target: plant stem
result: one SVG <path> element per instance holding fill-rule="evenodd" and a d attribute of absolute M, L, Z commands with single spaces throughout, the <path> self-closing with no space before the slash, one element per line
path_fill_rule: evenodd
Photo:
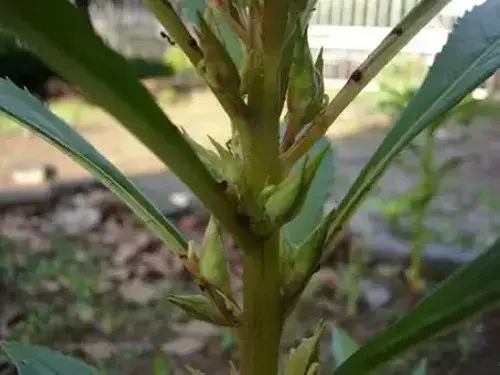
<path fill-rule="evenodd" d="M 276 375 L 278 371 L 279 348 L 282 326 L 282 313 L 280 303 L 280 231 L 272 234 L 258 246 L 253 248 L 244 248 L 243 296 L 244 308 L 242 319 L 240 351 L 242 357 L 240 367 L 240 375 Z M 279 156 L 279 142 L 278 138 L 279 124 L 279 116 L 274 113 L 273 108 L 265 107 L 265 101 L 261 101 L 261 113 L 253 113 L 258 122 L 251 127 L 248 138 L 242 136 L 242 143 L 244 158 L 245 174 L 251 195 L 255 201 L 259 193 L 266 185 L 279 183 L 282 177 L 282 168 Z M 264 91 L 268 96 L 270 102 L 277 98 L 272 90 L 266 90 L 264 78 Z"/>
<path fill-rule="evenodd" d="M 425 225 L 425 219 L 428 206 L 435 192 L 434 183 L 433 161 L 434 141 L 435 128 L 431 128 L 427 129 L 425 143 L 420 159 L 421 178 L 420 191 L 422 201 L 418 206 L 413 226 L 416 234 L 411 250 L 411 258 L 409 280 L 412 291 L 419 293 L 421 289 L 421 265 L 422 253 L 427 241 L 428 234 Z"/>
<path fill-rule="evenodd" d="M 355 99 L 362 90 L 401 50 L 426 24 L 452 0 L 422 0 L 399 22 L 379 45 L 358 67 L 348 81 L 320 115 L 315 119 L 309 128 L 293 147 L 288 150 L 282 157 L 286 166 L 292 165 L 304 155 L 326 132 L 331 125 L 351 102 Z"/>
<path fill-rule="evenodd" d="M 261 248 L 245 252 L 243 282 L 244 306 L 241 346 L 240 350 L 241 354 L 240 375 L 276 375 L 278 371 L 279 345 L 282 325 L 280 303 L 279 256 L 278 246 L 280 235 L 276 234 L 264 243 Z"/>

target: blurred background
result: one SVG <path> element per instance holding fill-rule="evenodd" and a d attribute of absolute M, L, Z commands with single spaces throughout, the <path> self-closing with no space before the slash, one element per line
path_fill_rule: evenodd
<path fill-rule="evenodd" d="M 0 339 L 25 340 L 70 352 L 99 367 L 105 374 L 187 374 L 186 364 L 210 374 L 228 374 L 228 360 L 238 360 L 232 333 L 189 318 L 165 300 L 165 292 L 197 290 L 179 262 L 118 200 L 74 162 L 6 117 L 0 117 Z M 329 324 L 344 328 L 356 341 L 364 341 L 413 306 L 414 300 L 470 260 L 493 239 L 500 227 L 499 174 L 500 152 L 499 103 L 500 75 L 494 75 L 444 119 L 422 134 L 396 161 L 354 218 L 345 236 L 343 258 L 326 259 L 285 330 L 283 345 L 284 352 L 311 329 L 320 316 Z M 190 192 L 108 114 L 81 97 L 78 90 L 42 63 L 22 41 L 0 28 L 0 75 L 29 90 L 78 131 L 140 186 L 189 239 L 201 240 L 208 214 Z M 127 59 L 140 78 L 174 122 L 207 147 L 211 147 L 207 134 L 224 143 L 230 135 L 228 119 L 178 48 L 170 44 L 158 22 L 140 0 L 74 0 L 75 4 L 104 40 Z M 413 96 L 457 18 L 480 1 L 454 0 L 425 28 L 340 117 L 327 133 L 335 153 L 335 183 L 325 210 L 335 206 L 383 138 L 395 118 Z M 319 0 L 308 32 L 313 55 L 325 47 L 325 81 L 331 98 L 342 86 L 354 69 L 418 0 Z M 388 366 L 384 374 L 407 374 L 425 358 L 428 374 L 500 374 L 500 311 L 494 311 L 463 326 Z M 332 334 L 326 334 L 321 355 L 324 373 L 331 373 L 337 355 Z M 229 258 L 236 292 L 241 269 L 237 248 L 228 242 Z M 421 263 L 417 282 L 408 277 L 407 269 L 415 269 L 415 258 Z M 11 374 L 15 371 L 0 359 L 0 375 Z"/>

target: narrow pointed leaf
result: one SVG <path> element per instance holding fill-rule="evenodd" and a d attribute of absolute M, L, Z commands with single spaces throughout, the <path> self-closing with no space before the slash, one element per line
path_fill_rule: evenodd
<path fill-rule="evenodd" d="M 306 199 L 299 214 L 291 221 L 285 225 L 284 229 L 285 237 L 290 244 L 298 245 L 305 240 L 322 219 L 325 204 L 331 193 L 335 178 L 335 156 L 331 146 L 323 157 L 321 163 L 309 188 Z M 302 166 L 305 156 L 310 158 L 330 143 L 328 139 L 322 138 L 309 150 L 307 154 L 296 163 L 294 170 L 296 170 Z"/>
<path fill-rule="evenodd" d="M 77 375 L 99 375 L 95 369 L 81 361 L 43 347 L 27 345 L 19 342 L 3 341 L 0 345 L 1 348 L 8 358 L 16 367 L 19 375 L 64 375 L 68 374 Z"/>
<path fill-rule="evenodd" d="M 500 3 L 496 0 L 488 0 L 483 4 L 475 7 L 461 18 L 454 28 L 444 48 L 437 56 L 435 61 L 421 87 L 400 116 L 375 153 L 360 174 L 340 204 L 337 217 L 334 223 L 334 229 L 341 227 L 351 216 L 373 186 L 380 178 L 391 162 L 413 139 L 436 120 L 443 116 L 486 79 L 497 70 L 500 65 Z"/>
<path fill-rule="evenodd" d="M 358 350 L 360 345 L 356 342 L 352 336 L 344 330 L 336 326 L 332 330 L 332 339 L 331 350 L 335 368 L 339 367 L 342 363 L 346 361 L 350 356 Z"/>
<path fill-rule="evenodd" d="M 181 308 L 193 318 L 222 326 L 228 326 L 230 325 L 227 320 L 219 311 L 215 305 L 203 295 L 195 295 L 187 294 L 183 295 L 177 294 L 171 294 L 166 298 L 169 302 Z"/>
<path fill-rule="evenodd" d="M 306 375 L 310 366 L 318 360 L 318 352 L 320 343 L 320 339 L 325 327 L 324 323 L 319 323 L 315 329 L 314 335 L 302 341 L 291 353 L 285 364 L 284 371 L 284 375 Z"/>
<path fill-rule="evenodd" d="M 15 119 L 23 126 L 32 131 L 56 147 L 88 170 L 121 199 L 140 217 L 145 221 L 156 234 L 165 241 L 173 251 L 184 252 L 187 247 L 187 243 L 176 229 L 162 214 L 141 192 L 137 187 L 90 144 L 66 123 L 55 115 L 40 102 L 26 91 L 20 89 L 9 81 L 0 78 L 0 111 Z"/>
<path fill-rule="evenodd" d="M 458 271 L 438 286 L 433 293 L 423 300 L 411 311 L 363 346 L 345 361 L 339 368 L 334 371 L 334 375 L 355 375 L 367 373 L 438 335 L 446 332 L 467 320 L 499 304 L 500 296 L 500 238 L 495 243 L 472 262 Z"/>

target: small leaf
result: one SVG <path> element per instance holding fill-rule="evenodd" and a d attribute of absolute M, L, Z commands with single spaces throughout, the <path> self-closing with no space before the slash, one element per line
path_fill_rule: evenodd
<path fill-rule="evenodd" d="M 25 91 L 18 88 L 9 81 L 0 78 L 0 111 L 17 120 L 20 124 L 32 131 L 56 147 L 91 172 L 104 184 L 121 199 L 140 217 L 149 225 L 154 232 L 168 244 L 173 251 L 183 252 L 187 249 L 187 244 L 183 237 L 155 206 L 142 194 L 140 190 L 90 144 L 66 123 L 51 112 L 40 102 Z"/>
<path fill-rule="evenodd" d="M 333 374 L 338 375 L 355 375 L 367 373 L 376 369 L 385 363 L 401 355 L 405 352 L 449 330 L 500 303 L 500 241 L 500 237 L 490 248 L 481 254 L 472 262 L 455 273 L 436 288 L 433 293 L 419 303 L 414 309 L 380 333 L 373 339 L 364 345 L 344 362 Z"/>
<path fill-rule="evenodd" d="M 427 375 L 427 361 L 428 360 L 424 359 L 422 360 L 421 360 L 418 366 L 414 369 L 412 374 L 415 375 Z"/>
<path fill-rule="evenodd" d="M 229 326 L 231 325 L 223 315 L 219 311 L 215 305 L 203 295 L 192 295 L 188 294 L 184 295 L 174 294 L 170 294 L 166 297 L 168 301 L 184 310 L 189 315 L 193 318 L 215 324 L 221 326 Z"/>
<path fill-rule="evenodd" d="M 294 170 L 296 170 L 302 165 L 305 157 L 310 157 L 325 147 L 329 147 L 328 148 L 310 185 L 307 197 L 298 215 L 284 227 L 284 233 L 286 238 L 291 244 L 298 245 L 305 240 L 322 219 L 325 203 L 330 195 L 335 178 L 335 156 L 328 139 L 322 138 L 309 150 L 307 154 L 296 163 Z"/>
<path fill-rule="evenodd" d="M 354 339 L 351 335 L 344 330 L 336 326 L 334 326 L 332 330 L 332 342 L 331 346 L 332 354 L 333 359 L 335 368 L 339 367 L 348 358 L 359 348 L 359 345 Z"/>
<path fill-rule="evenodd" d="M 98 371 L 81 361 L 43 347 L 27 345 L 18 342 L 6 341 L 1 341 L 0 346 L 11 362 L 16 366 L 19 375 L 65 375 L 69 374 L 76 375 L 98 375 Z"/>
<path fill-rule="evenodd" d="M 206 375 L 203 372 L 197 369 L 195 369 L 189 366 L 186 366 L 186 368 L 188 371 L 190 375 Z"/>
<path fill-rule="evenodd" d="M 322 322 L 316 326 L 313 336 L 310 337 L 302 341 L 300 345 L 292 351 L 284 366 L 284 375 L 306 375 L 310 366 L 318 360 L 318 353 L 321 335 L 324 332 L 325 326 Z"/>
<path fill-rule="evenodd" d="M 374 185 L 381 177 L 392 161 L 404 148 L 411 141 L 426 128 L 442 118 L 457 104 L 470 93 L 488 77 L 496 71 L 500 65 L 500 3 L 496 0 L 488 0 L 481 5 L 475 7 L 461 18 L 454 28 L 444 48 L 437 56 L 425 80 L 420 88 L 357 178 L 340 204 L 337 212 L 337 216 L 333 224 L 333 231 L 335 232 L 350 218 Z"/>

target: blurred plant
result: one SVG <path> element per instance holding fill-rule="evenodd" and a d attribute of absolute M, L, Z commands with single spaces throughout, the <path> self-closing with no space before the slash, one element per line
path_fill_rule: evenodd
<path fill-rule="evenodd" d="M 359 349 L 361 345 L 347 332 L 338 326 L 333 326 L 331 333 L 332 337 L 331 346 L 331 353 L 334 363 L 335 368 L 340 366 Z M 427 375 L 427 359 L 423 359 L 410 371 L 412 375 Z M 380 375 L 384 373 L 380 370 L 370 373 L 374 375 Z M 404 363 L 405 367 L 409 367 L 409 363 Z M 404 371 L 408 373 L 408 370 Z"/>
<path fill-rule="evenodd" d="M 56 234 L 51 242 L 51 249 L 47 252 L 37 252 L 26 254 L 19 251 L 21 245 L 5 238 L 0 241 L 0 274 L 8 290 L 17 297 L 27 294 L 31 302 L 27 308 L 28 312 L 22 322 L 13 328 L 14 334 L 26 339 L 37 338 L 38 342 L 43 342 L 48 338 L 60 335 L 70 327 L 85 326 L 91 325 L 96 319 L 94 310 L 95 298 L 98 293 L 98 283 L 91 275 L 95 273 L 95 249 L 84 249 L 69 243 Z"/>
<path fill-rule="evenodd" d="M 447 4 L 449 0 L 421 0 L 365 60 L 331 102 L 325 95 L 323 76 L 323 51 L 313 58 L 308 43 L 308 24 L 315 7 L 315 0 L 265 0 L 183 1 L 187 20 L 195 25 L 190 28 L 168 0 L 145 0 L 171 38 L 182 49 L 228 115 L 232 129 L 230 141 L 222 144 L 212 139 L 216 152 L 204 148 L 173 124 L 148 91 L 139 82 L 130 65 L 101 41 L 78 10 L 65 0 L 51 0 L 50 8 L 38 0 L 1 0 L 0 5 L 0 24 L 18 34 L 38 55 L 80 89 L 82 93 L 115 117 L 195 193 L 212 214 L 203 242 L 198 252 L 126 177 L 68 125 L 31 96 L 8 81 L 0 81 L 0 110 L 34 131 L 91 171 L 136 212 L 182 261 L 201 290 L 199 294 L 171 295 L 167 298 L 195 318 L 234 330 L 240 354 L 239 370 L 229 369 L 235 375 L 277 375 L 282 328 L 318 267 L 326 249 L 338 242 L 350 219 L 393 160 L 416 136 L 440 119 L 500 66 L 500 3 L 489 0 L 464 16 L 454 29 L 443 51 L 438 55 L 426 79 L 337 207 L 322 217 L 323 207 L 333 182 L 332 169 L 333 152 L 324 136 L 333 122 L 407 42 Z M 357 375 L 369 373 L 432 337 L 497 304 L 500 298 L 500 280 L 498 276 L 500 239 L 468 266 L 453 275 L 414 309 L 357 350 L 335 369 L 335 375 Z M 42 348 L 31 347 L 14 342 L 2 342 L 2 349 L 23 375 L 32 375 L 42 366 L 73 373 L 96 374 L 94 370 L 80 362 Z M 325 325 L 319 322 L 312 336 L 305 339 L 289 354 L 282 367 L 285 375 L 312 375 L 320 373 L 319 344 Z M 228 231 L 243 254 L 242 303 L 233 295 L 222 234 Z"/>
<path fill-rule="evenodd" d="M 498 103 L 483 98 L 477 99 L 471 94 L 466 97 L 451 110 L 436 120 L 408 146 L 405 152 L 395 162 L 405 170 L 418 173 L 419 178 L 416 186 L 398 196 L 392 197 L 384 201 L 383 213 L 390 225 L 400 231 L 410 231 L 412 241 L 410 267 L 407 273 L 409 283 L 413 292 L 420 293 L 423 289 L 423 281 L 421 275 L 421 261 L 425 247 L 439 231 L 427 226 L 428 209 L 440 192 L 449 174 L 461 166 L 467 160 L 462 156 L 452 157 L 442 162 L 437 162 L 436 157 L 439 150 L 437 143 L 439 132 L 446 126 L 456 125 L 469 126 L 477 117 L 486 117 L 500 114 Z M 380 85 L 382 90 L 377 105 L 380 110 L 395 119 L 400 115 L 418 92 L 418 86 L 407 85 L 391 86 L 390 82 L 384 82 Z M 410 153 L 416 163 L 409 161 L 405 157 Z M 409 223 L 409 228 L 405 228 L 405 223 Z"/>
<path fill-rule="evenodd" d="M 194 70 L 192 65 L 188 57 L 180 47 L 176 46 L 172 46 L 166 49 L 164 59 L 165 63 L 172 68 L 175 74 L 176 74 L 192 70 Z"/>

